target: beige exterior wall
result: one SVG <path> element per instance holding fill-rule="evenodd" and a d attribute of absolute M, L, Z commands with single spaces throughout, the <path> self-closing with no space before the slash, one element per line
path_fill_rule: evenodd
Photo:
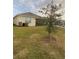
<path fill-rule="evenodd" d="M 36 19 L 34 18 L 21 16 L 17 16 L 13 21 L 13 23 L 19 26 L 19 22 L 20 22 L 24 23 L 29 22 L 28 25 L 29 26 L 35 26 L 36 24 Z"/>
<path fill-rule="evenodd" d="M 36 21 L 35 18 L 31 18 L 31 22 L 27 25 L 30 26 L 35 26 L 36 25 Z"/>

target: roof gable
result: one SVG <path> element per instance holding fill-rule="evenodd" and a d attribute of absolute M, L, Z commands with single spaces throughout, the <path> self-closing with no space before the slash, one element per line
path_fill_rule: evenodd
<path fill-rule="evenodd" d="M 30 12 L 26 12 L 28 13 L 23 13 L 19 14 L 14 17 L 15 18 L 18 16 L 30 17 L 37 18 L 41 18 L 41 16 L 39 16 Z"/>

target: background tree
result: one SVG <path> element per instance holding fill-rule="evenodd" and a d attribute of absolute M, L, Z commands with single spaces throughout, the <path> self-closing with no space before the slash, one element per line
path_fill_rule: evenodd
<path fill-rule="evenodd" d="M 54 32 L 55 32 L 55 23 L 59 16 L 60 18 L 61 14 L 62 13 L 56 13 L 61 7 L 61 5 L 63 4 L 59 3 L 60 4 L 54 3 L 54 0 L 52 0 L 51 3 L 49 3 L 46 7 L 42 8 L 42 10 L 38 12 L 40 12 L 45 15 L 46 15 L 48 20 L 47 25 L 47 31 L 49 36 L 49 40 L 53 39 L 52 38 L 51 33 Z"/>

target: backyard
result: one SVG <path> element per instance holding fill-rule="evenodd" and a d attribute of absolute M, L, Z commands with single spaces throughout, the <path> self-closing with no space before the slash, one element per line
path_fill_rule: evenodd
<path fill-rule="evenodd" d="M 65 35 L 64 28 L 58 28 L 60 27 L 55 28 L 57 29 L 55 33 L 52 33 L 52 36 L 57 40 L 54 41 L 53 39 L 51 42 L 47 42 L 46 38 L 48 35 L 48 34 L 45 28 L 47 27 L 43 26 L 38 26 L 36 27 L 13 27 L 13 55 L 14 59 L 65 59 Z"/>

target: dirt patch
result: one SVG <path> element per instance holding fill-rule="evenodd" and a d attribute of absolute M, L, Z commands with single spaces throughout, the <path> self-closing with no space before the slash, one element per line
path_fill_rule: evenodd
<path fill-rule="evenodd" d="M 43 37 L 41 41 L 45 42 L 46 43 L 51 43 L 49 42 L 53 43 L 56 43 L 56 38 L 51 36 L 51 40 L 49 37 L 50 36 L 47 36 Z"/>

